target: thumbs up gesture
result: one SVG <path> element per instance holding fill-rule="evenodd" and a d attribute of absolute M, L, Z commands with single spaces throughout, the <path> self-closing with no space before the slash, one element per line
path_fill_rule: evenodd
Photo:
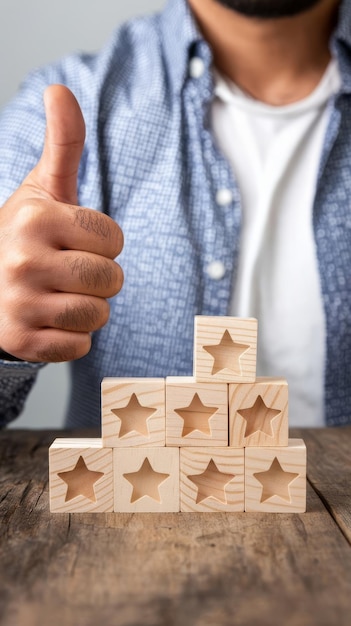
<path fill-rule="evenodd" d="M 40 161 L 16 191 L 0 210 L 0 349 L 18 358 L 29 361 L 59 362 L 80 358 L 89 352 L 91 345 L 91 332 L 101 328 L 108 320 L 110 308 L 106 299 L 118 294 L 123 282 L 123 272 L 114 260 L 123 247 L 123 232 L 111 218 L 94 210 L 77 206 L 77 174 L 85 137 L 85 125 L 78 103 L 71 92 L 63 86 L 56 85 L 48 88 L 44 97 L 47 125 L 44 149 Z"/>

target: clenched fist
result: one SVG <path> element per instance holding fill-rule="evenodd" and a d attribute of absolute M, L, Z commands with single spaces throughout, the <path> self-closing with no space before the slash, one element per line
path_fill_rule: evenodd
<path fill-rule="evenodd" d="M 48 88 L 44 96 L 47 124 L 45 143 L 41 159 L 19 188 L 0 210 L 0 349 L 22 360 L 53 362 L 77 359 L 88 353 L 91 345 L 90 333 L 102 327 L 109 318 L 109 305 L 106 299 L 118 294 L 123 282 L 123 272 L 114 260 L 123 247 L 123 236 L 120 228 L 111 218 L 94 210 L 77 206 L 77 174 L 85 137 L 85 125 L 78 103 L 71 92 L 63 86 L 56 85 Z"/>

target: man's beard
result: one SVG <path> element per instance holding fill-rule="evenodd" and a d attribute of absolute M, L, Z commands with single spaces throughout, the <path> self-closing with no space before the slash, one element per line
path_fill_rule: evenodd
<path fill-rule="evenodd" d="M 266 19 L 279 18 L 292 16 L 305 11 L 317 4 L 321 0 L 215 0 L 220 4 L 234 10 L 240 14 L 252 17 Z"/>

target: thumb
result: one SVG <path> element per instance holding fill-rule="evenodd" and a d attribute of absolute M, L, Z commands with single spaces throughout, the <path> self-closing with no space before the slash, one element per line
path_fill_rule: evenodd
<path fill-rule="evenodd" d="M 79 164 L 85 140 L 85 125 L 82 113 L 77 100 L 69 89 L 61 85 L 52 85 L 45 90 L 44 99 L 47 126 L 43 151 L 40 161 L 29 176 L 31 183 L 39 187 L 51 197 L 58 201 L 77 205 L 77 179 Z"/>

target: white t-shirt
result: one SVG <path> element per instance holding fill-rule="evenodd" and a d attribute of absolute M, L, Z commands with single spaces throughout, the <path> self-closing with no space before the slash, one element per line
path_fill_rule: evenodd
<path fill-rule="evenodd" d="M 328 100 L 340 87 L 340 77 L 336 61 L 332 60 L 319 84 L 309 96 L 295 103 L 277 107 L 264 104 L 246 95 L 230 81 L 215 72 L 215 99 L 212 106 L 212 126 L 218 145 L 231 164 L 240 189 L 242 201 L 242 235 L 238 273 L 230 314 L 242 317 L 253 316 L 259 318 L 257 375 L 286 377 L 289 384 L 289 424 L 296 426 L 321 426 L 325 423 L 324 414 L 325 322 L 313 232 L 312 213 L 320 157 L 328 120 Z"/>

